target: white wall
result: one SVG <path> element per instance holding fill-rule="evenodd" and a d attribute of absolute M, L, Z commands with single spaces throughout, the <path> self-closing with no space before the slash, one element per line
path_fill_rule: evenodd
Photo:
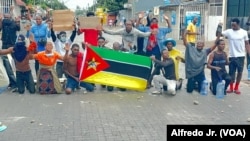
<path fill-rule="evenodd" d="M 216 39 L 216 35 L 215 37 L 217 26 L 220 21 L 223 22 L 224 18 L 221 16 L 210 16 L 208 17 L 207 32 L 206 37 L 207 41 L 212 41 Z"/>

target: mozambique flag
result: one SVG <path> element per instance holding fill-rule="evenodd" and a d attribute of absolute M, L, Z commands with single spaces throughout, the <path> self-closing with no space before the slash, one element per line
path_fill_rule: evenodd
<path fill-rule="evenodd" d="M 78 71 L 80 75 L 79 78 L 80 80 L 84 80 L 90 76 L 95 74 L 109 67 L 109 64 L 105 61 L 96 53 L 89 47 L 86 46 L 83 54 L 80 52 L 78 53 L 77 58 L 77 71 Z"/>
<path fill-rule="evenodd" d="M 148 57 L 132 54 L 122 52 L 118 52 L 114 50 L 112 50 L 101 48 L 95 47 L 91 47 L 91 49 L 103 59 L 103 60 L 110 66 L 104 69 L 99 69 L 102 70 L 90 76 L 84 76 L 85 79 L 80 79 L 83 80 L 83 81 L 93 83 L 116 87 L 129 89 L 133 90 L 137 90 L 141 91 L 146 89 L 147 83 L 147 81 L 151 73 L 152 66 L 152 62 L 149 57 Z M 87 74 L 84 69 L 83 71 L 83 75 Z M 97 70 L 99 70 L 98 66 L 101 66 L 100 64 L 96 66 Z M 84 63 L 87 64 L 89 63 Z"/>

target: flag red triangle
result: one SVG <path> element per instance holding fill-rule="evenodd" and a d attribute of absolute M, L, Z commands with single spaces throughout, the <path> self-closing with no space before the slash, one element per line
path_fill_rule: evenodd
<path fill-rule="evenodd" d="M 77 71 L 78 71 L 80 75 L 79 79 L 82 80 L 83 80 L 92 75 L 96 74 L 96 73 L 105 69 L 109 67 L 109 64 L 95 52 L 89 47 L 85 46 L 85 50 L 83 55 L 83 53 L 78 53 L 77 58 Z"/>

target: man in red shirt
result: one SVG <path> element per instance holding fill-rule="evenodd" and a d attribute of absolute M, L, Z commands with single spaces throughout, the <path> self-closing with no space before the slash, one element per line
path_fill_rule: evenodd
<path fill-rule="evenodd" d="M 98 45 L 97 41 L 99 36 L 103 35 L 102 34 L 101 30 L 95 29 L 79 29 L 78 31 L 78 35 L 79 35 L 84 32 L 84 42 L 85 42 L 93 46 L 97 46 Z M 86 16 L 89 17 L 94 16 L 96 15 L 92 12 L 88 12 Z"/>

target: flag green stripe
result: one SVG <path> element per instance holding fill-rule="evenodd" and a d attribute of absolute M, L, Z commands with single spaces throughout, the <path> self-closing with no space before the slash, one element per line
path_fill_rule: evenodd
<path fill-rule="evenodd" d="M 143 66 L 151 66 L 151 61 L 149 57 L 138 55 L 127 53 L 122 52 L 118 52 L 114 50 L 112 50 L 96 47 L 92 47 L 93 50 L 103 58 L 109 60 L 114 60 L 127 63 L 131 64 L 135 64 L 135 65 L 137 64 Z"/>

